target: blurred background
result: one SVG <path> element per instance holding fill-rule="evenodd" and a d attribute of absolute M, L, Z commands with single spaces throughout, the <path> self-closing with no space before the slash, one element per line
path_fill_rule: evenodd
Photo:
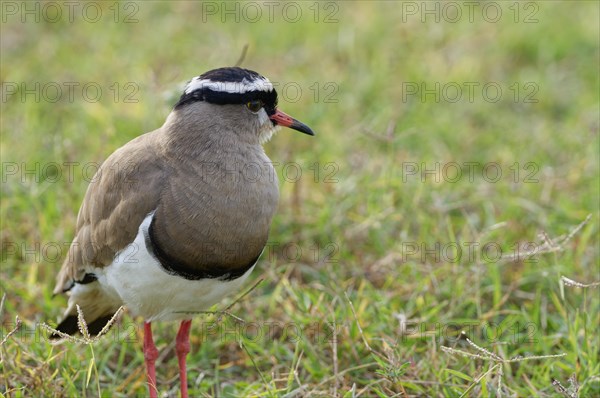
<path fill-rule="evenodd" d="M 93 345 L 70 343 L 50 346 L 40 322 L 56 323 L 66 303 L 66 297 L 52 297 L 53 283 L 73 235 L 79 205 L 98 165 L 117 148 L 137 136 L 161 126 L 187 80 L 210 69 L 237 64 L 267 76 L 278 88 L 280 108 L 312 127 L 316 138 L 282 130 L 265 148 L 280 176 L 281 198 L 268 246 L 251 280 L 265 280 L 229 310 L 244 320 L 207 315 L 194 321 L 189 366 L 191 396 L 543 396 L 596 395 L 600 393 L 598 328 L 599 232 L 599 5 L 595 2 L 389 2 L 385 1 L 321 2 L 1 2 L 1 9 L 1 261 L 0 393 L 4 396 L 146 396 L 140 321 L 125 314 L 109 334 Z M 162 323 L 154 332 L 161 355 L 157 378 L 162 396 L 179 396 L 173 338 L 176 325 Z M 559 355 L 504 364 L 495 359 L 465 357 L 454 350 L 477 353 L 467 339 L 503 358 Z M 581 283 L 586 287 L 565 286 L 562 275 Z M 223 309 L 235 300 L 232 296 L 215 309 Z"/>

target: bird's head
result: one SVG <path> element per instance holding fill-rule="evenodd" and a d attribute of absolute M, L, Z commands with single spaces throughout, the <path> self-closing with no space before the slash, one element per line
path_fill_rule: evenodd
<path fill-rule="evenodd" d="M 174 111 L 183 109 L 199 101 L 216 106 L 212 108 L 215 112 L 214 117 L 218 117 L 224 122 L 230 122 L 240 128 L 244 127 L 251 132 L 256 132 L 261 143 L 268 141 L 279 126 L 287 127 L 309 135 L 314 135 L 313 131 L 306 125 L 286 114 L 277 108 L 277 93 L 273 85 L 268 79 L 254 71 L 237 67 L 224 67 L 209 71 L 192 79 L 188 82 L 182 95 L 175 106 Z"/>

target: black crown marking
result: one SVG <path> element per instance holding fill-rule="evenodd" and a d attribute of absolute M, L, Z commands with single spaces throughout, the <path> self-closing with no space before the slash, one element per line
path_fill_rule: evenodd
<path fill-rule="evenodd" d="M 189 81 L 182 95 L 179 100 L 175 105 L 174 109 L 177 110 L 188 104 L 198 101 L 204 101 L 210 103 L 219 105 L 234 104 L 244 104 L 258 99 L 264 103 L 264 107 L 268 115 L 274 114 L 277 104 L 277 94 L 270 81 L 255 71 L 237 67 L 224 67 L 209 71 Z"/>
<path fill-rule="evenodd" d="M 241 83 L 244 79 L 248 81 L 252 81 L 261 79 L 266 81 L 265 77 L 254 71 L 238 67 L 221 67 L 223 68 L 214 69 L 206 72 L 197 78 L 204 80 L 205 79 L 211 80 L 215 82 L 239 82 Z"/>

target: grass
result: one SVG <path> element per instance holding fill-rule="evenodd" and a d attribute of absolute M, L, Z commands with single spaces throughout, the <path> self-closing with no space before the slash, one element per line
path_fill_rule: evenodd
<path fill-rule="evenodd" d="M 6 296 L 1 314 L 0 396 L 147 396 L 141 344 L 141 321 L 126 313 L 104 338 L 88 347 L 72 342 L 51 346 L 40 323 L 54 324 L 66 306 L 65 297 L 52 297 L 54 279 L 73 234 L 77 211 L 96 164 L 133 137 L 162 125 L 174 102 L 174 90 L 189 78 L 216 67 L 235 64 L 245 44 L 249 49 L 242 66 L 257 70 L 279 84 L 281 108 L 311 126 L 318 133 L 314 139 L 283 130 L 265 148 L 277 165 L 282 200 L 271 231 L 269 248 L 252 278 L 265 281 L 228 310 L 245 322 L 227 316 L 205 315 L 194 320 L 188 370 L 191 396 L 333 396 L 338 397 L 453 396 L 598 396 L 600 387 L 598 286 L 564 286 L 561 276 L 589 285 L 599 280 L 599 8 L 596 2 L 497 2 L 503 16 L 496 22 L 481 13 L 484 4 L 475 5 L 472 23 L 462 2 L 462 16 L 452 23 L 453 14 L 425 15 L 422 2 L 293 3 L 303 12 L 300 18 L 276 5 L 271 23 L 265 5 L 257 23 L 250 7 L 237 14 L 211 13 L 198 2 L 156 2 L 99 3 L 102 18 L 83 17 L 79 3 L 70 23 L 65 5 L 61 19 L 15 15 L 4 7 L 1 36 L 2 119 L 1 290 Z M 166 323 L 153 327 L 160 352 L 157 381 L 162 396 L 179 396 L 174 341 L 176 325 Z M 455 352 L 480 353 L 468 341 L 504 360 L 463 356 Z M 589 216 L 589 220 L 567 242 L 560 242 Z M 70 99 L 65 81 L 77 83 Z M 506 362 L 518 356 L 546 358 Z M 223 309 L 235 300 L 233 296 L 215 309 Z M 22 322 L 12 336 L 16 315 Z M 55 85 L 64 91 L 55 102 Z M 132 11 L 137 22 L 124 23 Z M 464 96 L 455 101 L 457 86 Z M 103 92 L 96 102 L 95 87 Z"/>

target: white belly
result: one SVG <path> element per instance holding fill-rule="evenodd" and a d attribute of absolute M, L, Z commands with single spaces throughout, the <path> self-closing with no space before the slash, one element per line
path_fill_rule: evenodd
<path fill-rule="evenodd" d="M 172 321 L 192 318 L 194 314 L 208 309 L 226 296 L 239 292 L 241 286 L 252 271 L 254 266 L 239 278 L 226 281 L 215 279 L 188 280 L 184 278 L 166 273 L 158 262 L 147 250 L 144 235 L 150 225 L 153 215 L 149 214 L 140 225 L 135 241 L 118 253 L 110 266 L 94 270 L 100 284 L 112 295 L 118 296 L 133 314 L 141 316 L 147 321 L 165 320 Z"/>

